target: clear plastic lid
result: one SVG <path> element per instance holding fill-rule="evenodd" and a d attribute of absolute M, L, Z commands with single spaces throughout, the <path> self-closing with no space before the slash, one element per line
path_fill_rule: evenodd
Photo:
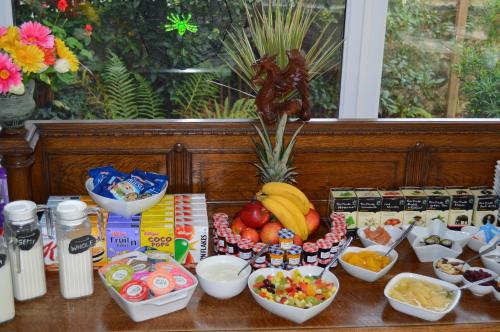
<path fill-rule="evenodd" d="M 19 200 L 7 204 L 4 208 L 4 215 L 7 222 L 17 226 L 25 225 L 37 220 L 36 211 L 37 213 L 37 206 L 34 202 L 25 200 Z"/>
<path fill-rule="evenodd" d="M 68 200 L 62 202 L 58 204 L 55 211 L 57 223 L 62 225 L 73 226 L 78 225 L 85 221 L 87 217 L 87 204 L 81 201 L 75 200 Z"/>

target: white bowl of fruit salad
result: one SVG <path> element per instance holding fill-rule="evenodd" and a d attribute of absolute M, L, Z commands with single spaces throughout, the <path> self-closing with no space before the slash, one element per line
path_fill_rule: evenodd
<path fill-rule="evenodd" d="M 266 268 L 257 270 L 252 273 L 248 280 L 248 286 L 251 293 L 257 303 L 270 312 L 281 317 L 294 322 L 300 324 L 310 319 L 318 314 L 331 304 L 339 290 L 339 282 L 335 275 L 329 271 L 326 271 L 321 281 L 317 276 L 323 271 L 323 268 L 315 266 L 303 266 L 290 271 L 272 268 Z"/>
<path fill-rule="evenodd" d="M 453 310 L 458 303 L 461 296 L 461 290 L 455 285 L 445 281 L 417 274 L 409 273 L 400 273 L 390 280 L 384 290 L 384 295 L 388 300 L 392 308 L 406 314 L 430 321 L 437 321 Z"/>

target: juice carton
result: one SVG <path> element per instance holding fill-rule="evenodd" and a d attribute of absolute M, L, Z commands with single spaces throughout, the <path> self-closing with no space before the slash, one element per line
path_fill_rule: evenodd
<path fill-rule="evenodd" d="M 172 219 L 162 220 L 141 219 L 140 226 L 140 246 L 142 247 L 146 246 L 154 248 L 162 252 L 164 252 L 174 257 L 175 255 L 175 231 L 173 217 Z"/>
<path fill-rule="evenodd" d="M 358 199 L 358 218 L 357 227 L 360 228 L 367 226 L 379 226 L 381 221 L 381 213 L 382 199 L 377 189 L 373 188 L 358 188 L 354 190 Z"/>
<path fill-rule="evenodd" d="M 449 212 L 450 206 L 450 197 L 444 187 L 424 187 L 424 191 L 428 198 L 428 202 L 426 216 L 426 224 L 429 225 L 432 220 L 437 219 L 441 221 L 446 224 L 448 223 Z"/>
<path fill-rule="evenodd" d="M 348 229 L 354 230 L 357 228 L 358 212 L 358 199 L 355 193 L 352 188 L 331 188 L 329 196 L 329 210 L 330 218 L 332 221 L 337 218 L 345 221 Z"/>
<path fill-rule="evenodd" d="M 202 222 L 177 222 L 176 219 L 175 230 L 175 259 L 180 263 L 188 267 L 195 267 L 197 263 L 198 263 L 205 258 L 208 257 L 209 235 L 208 219 L 206 219 Z"/>
<path fill-rule="evenodd" d="M 133 251 L 140 247 L 140 222 L 137 218 L 113 217 L 111 215 L 106 226 L 106 233 L 107 245 L 106 249 L 108 260 L 109 260 L 118 255 Z"/>
<path fill-rule="evenodd" d="M 426 226 L 426 213 L 428 200 L 427 196 L 423 190 L 419 187 L 400 187 L 401 190 L 405 198 L 405 209 L 403 215 L 403 225 L 407 225 L 415 223 L 415 226 Z"/>
<path fill-rule="evenodd" d="M 448 226 L 451 228 L 461 228 L 472 224 L 472 217 L 474 205 L 474 197 L 469 189 L 465 187 L 446 187 L 447 191 L 451 197 L 449 217 L 448 220 Z"/>
<path fill-rule="evenodd" d="M 486 187 L 471 187 L 470 189 L 475 199 L 473 211 L 473 225 L 479 227 L 489 223 L 495 225 L 500 225 L 498 218 L 499 213 L 500 197 L 496 195 L 492 188 Z"/>
<path fill-rule="evenodd" d="M 389 225 L 394 226 L 401 226 L 403 218 L 405 201 L 404 196 L 402 192 L 396 189 L 397 190 L 380 190 L 379 192 L 382 198 L 381 215 L 381 226 Z"/>

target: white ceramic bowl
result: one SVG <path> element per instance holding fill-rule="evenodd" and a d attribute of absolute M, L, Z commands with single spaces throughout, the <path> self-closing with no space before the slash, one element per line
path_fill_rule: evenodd
<path fill-rule="evenodd" d="M 460 283 L 462 280 L 462 276 L 461 274 L 457 275 L 452 275 L 445 272 L 436 267 L 437 262 L 442 258 L 440 258 L 433 261 L 433 268 L 435 273 L 440 279 L 451 283 L 456 284 Z M 464 262 L 465 261 L 459 259 L 446 257 L 446 259 L 450 262 L 458 262 L 463 264 Z M 470 268 L 470 264 L 464 264 L 463 269 L 464 271 Z"/>
<path fill-rule="evenodd" d="M 475 285 L 468 288 L 474 295 L 479 296 L 483 296 L 492 292 L 494 288 L 493 286 L 492 286 Z M 496 273 L 488 269 L 479 267 L 472 267 L 468 270 L 480 270 L 480 269 L 494 276 L 498 276 Z M 464 284 L 465 285 L 472 284 L 466 278 L 462 276 L 462 280 Z"/>
<path fill-rule="evenodd" d="M 245 288 L 247 284 L 247 280 L 251 272 L 251 266 L 248 266 L 245 270 L 241 272 L 240 277 L 231 281 L 218 281 L 212 280 L 206 277 L 207 269 L 212 268 L 215 266 L 226 265 L 230 265 L 235 267 L 239 271 L 248 262 L 238 257 L 226 255 L 222 255 L 218 256 L 211 256 L 199 262 L 196 267 L 196 272 L 199 283 L 204 291 L 211 296 L 220 299 L 227 299 L 239 295 Z"/>
<path fill-rule="evenodd" d="M 390 246 L 396 240 L 400 237 L 403 231 L 398 227 L 387 225 L 389 226 L 384 226 L 384 229 L 390 234 L 391 238 L 390 242 L 386 245 Z M 379 243 L 377 243 L 369 239 L 365 236 L 364 230 L 370 226 L 366 226 L 368 227 L 359 228 L 357 232 L 357 234 L 364 247 L 368 247 L 374 245 L 379 245 Z"/>
<path fill-rule="evenodd" d="M 398 258 L 398 253 L 394 250 L 389 254 L 390 262 L 385 268 L 378 272 L 374 272 L 348 263 L 342 257 L 347 253 L 351 252 L 370 251 L 374 251 L 383 254 L 389 250 L 389 247 L 380 245 L 375 245 L 366 248 L 354 247 L 348 247 L 339 259 L 341 265 L 346 272 L 355 277 L 362 280 L 369 282 L 373 282 L 384 276 L 394 265 Z"/>
<path fill-rule="evenodd" d="M 453 310 L 459 302 L 461 296 L 461 292 L 456 285 L 454 285 L 445 281 L 417 274 L 409 273 L 400 273 L 391 279 L 384 289 L 384 295 L 388 300 L 392 308 L 403 313 L 429 321 L 437 321 Z M 456 290 L 456 295 L 449 308 L 444 311 L 437 311 L 426 309 L 408 304 L 400 301 L 389 296 L 389 292 L 401 278 L 413 278 L 433 283 L 441 286 L 448 290 Z"/>
<path fill-rule="evenodd" d="M 248 287 L 255 301 L 265 309 L 274 314 L 298 324 L 301 324 L 315 316 L 321 312 L 331 304 L 339 291 L 339 282 L 335 275 L 329 271 L 325 272 L 323 279 L 328 282 L 333 282 L 336 289 L 336 292 L 329 298 L 323 302 L 315 306 L 308 309 L 304 309 L 288 305 L 281 304 L 258 296 L 253 290 L 253 286 L 257 277 L 261 275 L 266 276 L 275 274 L 279 271 L 281 271 L 286 275 L 290 275 L 295 270 L 288 271 L 272 268 L 264 268 L 253 272 L 248 279 Z M 323 268 L 316 266 L 302 266 L 298 268 L 302 275 L 309 275 L 318 276 L 323 270 Z"/>
<path fill-rule="evenodd" d="M 458 231 L 447 229 L 446 225 L 440 221 L 433 221 L 426 227 L 415 226 L 407 237 L 410 244 L 414 243 L 414 242 L 418 237 L 422 239 L 432 235 L 436 235 L 442 238 L 448 239 L 459 245 L 463 249 L 467 245 L 473 235 L 470 232 Z M 410 225 L 406 225 L 402 227 L 405 229 Z"/>
<path fill-rule="evenodd" d="M 495 250 L 486 254 L 481 256 L 481 260 L 483 264 L 487 269 L 491 270 L 500 275 L 500 258 L 490 258 L 487 256 L 494 255 L 500 255 L 500 244 L 498 244 Z M 480 248 L 479 252 L 481 252 L 491 247 L 490 243 L 489 245 L 484 246 Z"/>
<path fill-rule="evenodd" d="M 474 251 L 479 252 L 481 247 L 487 244 L 485 237 L 484 231 L 480 231 L 480 228 L 475 226 L 465 226 L 461 231 L 466 232 L 471 234 L 471 238 L 467 245 L 470 249 Z M 495 238 L 490 241 L 495 241 Z"/>
<path fill-rule="evenodd" d="M 462 252 L 462 248 L 455 241 L 450 249 L 446 247 L 438 244 L 431 245 L 427 245 L 423 244 L 423 238 L 416 238 L 411 245 L 420 262 L 432 262 L 437 259 L 444 257 L 455 258 L 459 256 Z"/>
<path fill-rule="evenodd" d="M 500 300 L 500 291 L 499 291 L 494 288 L 493 291 L 494 296 L 499 302 Z M 497 279 L 497 282 L 500 282 L 500 279 Z"/>
<path fill-rule="evenodd" d="M 94 187 L 92 177 L 86 180 L 85 186 L 91 198 L 95 201 L 97 205 L 111 212 L 127 217 L 140 213 L 152 207 L 158 203 L 165 194 L 168 186 L 168 181 L 160 193 L 146 198 L 140 199 L 133 201 L 125 201 L 114 199 L 109 198 L 96 194 L 93 191 Z"/>

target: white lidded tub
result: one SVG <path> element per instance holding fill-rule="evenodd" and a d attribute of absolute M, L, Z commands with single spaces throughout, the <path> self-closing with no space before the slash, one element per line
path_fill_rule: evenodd
<path fill-rule="evenodd" d="M 184 289 L 174 291 L 170 293 L 139 302 L 131 302 L 123 298 L 116 289 L 108 285 L 104 275 L 99 272 L 99 275 L 107 290 L 116 303 L 123 309 L 134 322 L 139 322 L 158 317 L 183 309 L 187 306 L 198 284 L 197 278 L 181 265 L 171 258 L 170 262 L 176 264 L 179 269 L 191 277 L 194 283 L 193 285 Z"/>

